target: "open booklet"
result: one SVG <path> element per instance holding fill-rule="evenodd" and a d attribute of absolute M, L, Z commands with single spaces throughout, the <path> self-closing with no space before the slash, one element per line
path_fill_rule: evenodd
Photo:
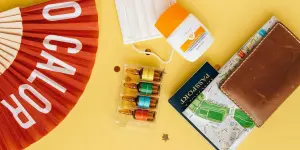
<path fill-rule="evenodd" d="M 242 142 L 255 126 L 255 124 L 247 114 L 246 114 L 238 107 L 220 90 L 220 86 L 227 78 L 241 63 L 247 56 L 270 31 L 278 21 L 275 17 L 272 17 L 255 35 L 251 37 L 241 49 L 219 70 L 217 74 L 213 71 L 211 66 L 207 63 L 199 69 L 197 73 L 191 78 L 170 98 L 169 102 L 189 123 L 217 149 L 228 150 L 236 149 L 238 145 Z M 202 83 L 203 80 L 207 81 Z"/>

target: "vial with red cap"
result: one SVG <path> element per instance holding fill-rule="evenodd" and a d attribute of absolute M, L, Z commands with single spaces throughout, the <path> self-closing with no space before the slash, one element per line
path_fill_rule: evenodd
<path fill-rule="evenodd" d="M 147 121 L 151 122 L 155 120 L 156 111 L 155 113 L 155 111 L 147 110 L 139 109 L 133 110 L 125 109 L 121 109 L 123 110 L 119 110 L 119 113 L 126 115 L 132 115 L 135 120 L 143 121 Z"/>

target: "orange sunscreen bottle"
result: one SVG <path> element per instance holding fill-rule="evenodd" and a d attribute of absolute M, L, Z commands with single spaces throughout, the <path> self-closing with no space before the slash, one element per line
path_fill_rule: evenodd
<path fill-rule="evenodd" d="M 156 27 L 164 36 L 167 40 L 170 45 L 182 56 L 189 61 L 193 62 L 197 60 L 213 43 L 214 39 L 210 33 L 207 29 L 194 15 L 190 13 L 180 5 L 177 3 L 175 3 L 162 14 L 156 23 Z"/>

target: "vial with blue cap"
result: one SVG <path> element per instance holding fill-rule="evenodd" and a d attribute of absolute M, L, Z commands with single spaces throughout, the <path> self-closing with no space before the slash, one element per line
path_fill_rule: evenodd
<path fill-rule="evenodd" d="M 152 108 L 152 109 L 157 107 L 158 102 L 158 98 L 154 97 L 142 96 L 135 97 L 129 96 L 123 96 L 122 98 L 124 101 L 135 102 L 137 107 L 144 109 L 147 109 Z"/>

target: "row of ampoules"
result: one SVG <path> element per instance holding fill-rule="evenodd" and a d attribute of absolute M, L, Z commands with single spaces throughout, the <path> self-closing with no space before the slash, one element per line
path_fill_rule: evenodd
<path fill-rule="evenodd" d="M 159 100 L 160 89 L 160 84 L 162 80 L 163 71 L 158 69 L 146 68 L 125 68 L 125 77 L 124 81 L 122 85 L 123 91 L 121 98 L 121 104 L 119 108 L 119 113 L 126 115 L 132 115 L 135 120 L 150 121 L 154 121 L 155 119 L 156 110 Z"/>

